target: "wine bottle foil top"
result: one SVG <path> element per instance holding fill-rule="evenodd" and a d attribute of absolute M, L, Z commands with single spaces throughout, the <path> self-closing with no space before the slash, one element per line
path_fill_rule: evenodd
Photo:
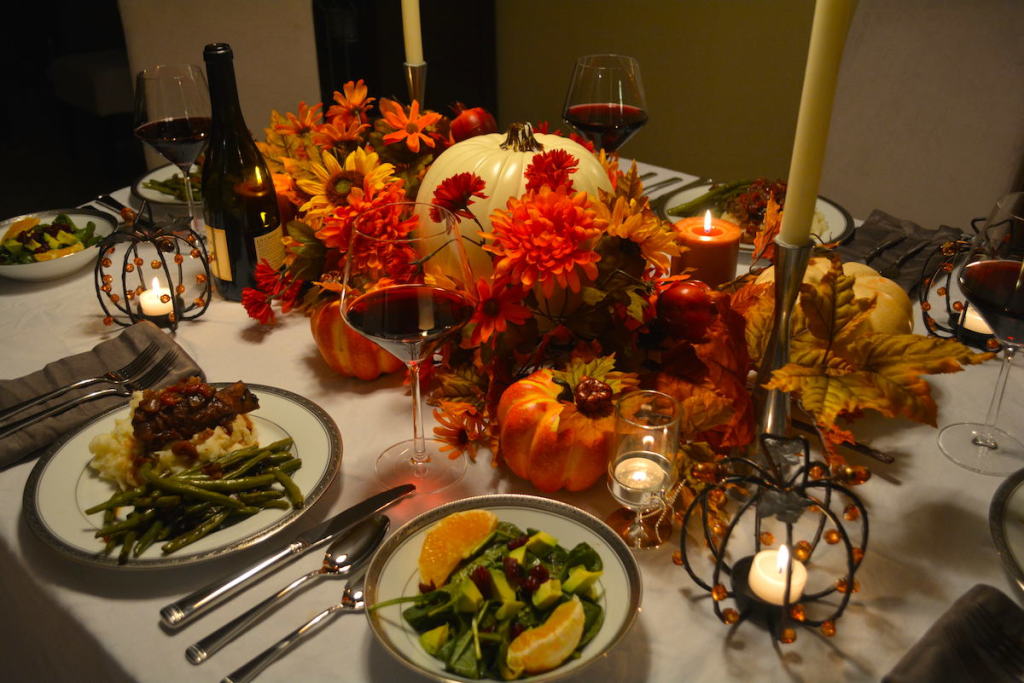
<path fill-rule="evenodd" d="M 207 44 L 204 49 L 204 60 L 217 59 L 233 59 L 233 53 L 229 44 L 225 43 L 214 43 L 212 44 Z"/>

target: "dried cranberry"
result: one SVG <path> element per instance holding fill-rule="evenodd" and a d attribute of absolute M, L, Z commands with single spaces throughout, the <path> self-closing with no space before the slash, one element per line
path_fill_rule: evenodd
<path fill-rule="evenodd" d="M 486 567 L 480 566 L 471 572 L 470 577 L 485 598 L 489 598 L 492 592 L 493 583 L 489 572 Z"/>
<path fill-rule="evenodd" d="M 532 576 L 525 578 L 521 583 L 523 589 L 531 593 L 537 590 L 541 583 L 542 583 Z"/>
<path fill-rule="evenodd" d="M 525 571 L 521 564 L 516 559 L 509 557 L 505 557 L 503 561 L 503 570 L 508 580 L 514 584 L 519 584 L 525 576 Z"/>
<path fill-rule="evenodd" d="M 531 569 L 529 573 L 530 578 L 536 579 L 540 583 L 546 582 L 550 577 L 548 569 L 544 565 L 538 564 Z"/>
<path fill-rule="evenodd" d="M 526 544 L 530 537 L 526 535 L 522 535 L 507 542 L 507 548 L 510 550 L 514 550 L 514 549 Z"/>
<path fill-rule="evenodd" d="M 419 583 L 419 591 L 425 594 L 433 591 L 434 589 L 433 583 L 427 584 Z"/>
<path fill-rule="evenodd" d="M 518 622 L 516 622 L 511 625 L 509 633 L 510 637 L 513 639 L 526 630 L 525 626 L 524 626 Z"/>

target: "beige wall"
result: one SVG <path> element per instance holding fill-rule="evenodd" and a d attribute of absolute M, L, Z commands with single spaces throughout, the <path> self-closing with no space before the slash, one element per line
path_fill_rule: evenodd
<path fill-rule="evenodd" d="M 561 126 L 561 106 L 576 56 L 609 51 L 637 57 L 643 74 L 650 115 L 649 123 L 622 148 L 622 155 L 697 174 L 725 179 L 762 175 L 784 176 L 788 167 L 813 7 L 813 0 L 497 0 L 499 95 L 501 124 L 517 120 L 546 120 Z"/>
<path fill-rule="evenodd" d="M 561 124 L 561 106 L 575 57 L 588 53 L 617 52 L 636 56 L 643 70 L 651 122 L 623 147 L 622 154 L 667 167 L 723 180 L 762 176 L 787 177 L 814 0 L 497 0 L 499 106 L 502 123 L 523 119 Z M 995 199 L 1010 189 L 1021 189 L 1024 134 L 1024 0 L 859 0 L 844 56 L 820 191 L 864 219 L 877 208 L 933 229 L 942 223 L 966 228 L 973 217 L 987 214 Z"/>

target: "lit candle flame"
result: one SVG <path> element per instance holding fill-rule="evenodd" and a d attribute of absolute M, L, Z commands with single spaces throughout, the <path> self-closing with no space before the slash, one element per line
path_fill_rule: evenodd
<path fill-rule="evenodd" d="M 151 289 L 155 291 L 156 290 L 160 289 L 160 283 L 157 277 L 155 276 L 154 276 L 151 282 Z"/>
<path fill-rule="evenodd" d="M 777 557 L 777 564 L 778 572 L 781 574 L 785 572 L 789 561 L 789 551 L 787 546 L 784 543 L 780 548 Z"/>
<path fill-rule="evenodd" d="M 712 234 L 712 215 L 710 210 L 707 210 L 705 214 L 704 221 L 704 232 L 707 234 Z"/>

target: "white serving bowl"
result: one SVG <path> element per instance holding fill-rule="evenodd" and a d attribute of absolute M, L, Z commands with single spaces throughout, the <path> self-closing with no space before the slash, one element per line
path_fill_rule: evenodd
<path fill-rule="evenodd" d="M 23 281 L 43 281 L 59 279 L 74 273 L 95 262 L 98 255 L 98 244 L 56 259 L 25 264 L 0 264 L 0 276 Z M 41 211 L 10 218 L 0 222 L 0 237 L 5 233 L 12 223 L 33 216 L 38 217 L 42 223 L 50 222 L 60 214 L 68 215 L 76 226 L 83 227 L 91 220 L 95 225 L 95 234 L 104 238 L 116 229 L 116 219 L 111 215 L 94 209 L 80 208 Z"/>

